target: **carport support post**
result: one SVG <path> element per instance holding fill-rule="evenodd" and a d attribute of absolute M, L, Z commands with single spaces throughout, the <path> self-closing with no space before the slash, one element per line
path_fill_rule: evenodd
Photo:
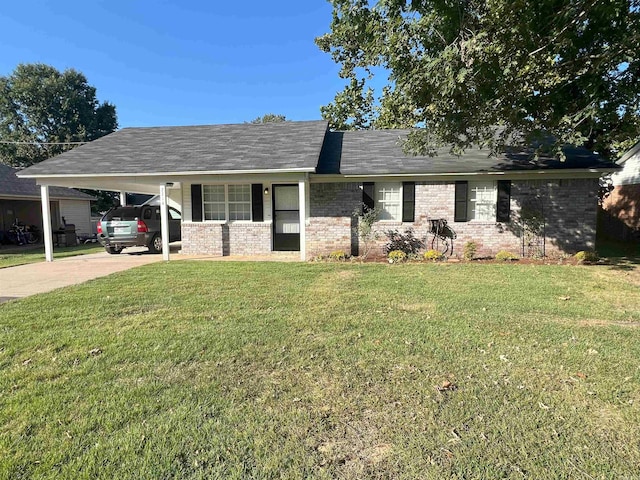
<path fill-rule="evenodd" d="M 307 185 L 306 180 L 299 182 L 299 216 L 300 228 L 299 226 L 300 234 L 300 256 L 302 261 L 306 261 L 306 191 Z"/>
<path fill-rule="evenodd" d="M 41 194 L 42 212 L 44 236 L 45 256 L 46 262 L 53 262 L 53 242 L 50 204 L 49 193 L 49 189 L 48 185 L 41 185 Z"/>
<path fill-rule="evenodd" d="M 163 260 L 169 261 L 169 221 L 168 217 L 167 196 L 167 185 L 163 183 L 160 187 L 160 202 L 161 224 L 162 250 Z"/>
<path fill-rule="evenodd" d="M 127 204 L 126 197 L 126 192 L 124 191 L 120 191 L 119 194 L 119 198 L 120 204 L 121 206 L 125 206 Z"/>

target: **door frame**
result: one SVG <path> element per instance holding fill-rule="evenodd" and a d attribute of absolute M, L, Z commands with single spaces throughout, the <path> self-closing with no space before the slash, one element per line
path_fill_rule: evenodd
<path fill-rule="evenodd" d="M 278 187 L 295 187 L 298 193 L 297 210 L 281 210 L 284 211 L 298 211 L 298 222 L 301 223 L 301 215 L 304 215 L 300 208 L 300 200 L 299 187 L 298 183 L 280 183 L 271 185 L 272 193 L 271 197 L 272 207 L 272 251 L 301 251 L 300 245 L 301 241 L 301 235 L 300 228 L 297 234 L 277 234 L 277 226 L 276 191 Z M 293 248 L 281 248 L 281 244 L 279 244 L 277 237 L 284 235 L 290 236 L 288 237 L 290 238 L 282 240 L 288 240 L 288 242 L 293 242 Z M 297 240 L 293 238 L 297 236 Z"/>

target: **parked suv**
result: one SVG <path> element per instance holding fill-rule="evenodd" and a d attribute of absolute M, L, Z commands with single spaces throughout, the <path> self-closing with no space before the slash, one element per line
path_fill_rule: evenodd
<path fill-rule="evenodd" d="M 134 246 L 148 246 L 150 253 L 160 253 L 162 249 L 160 206 L 154 205 L 144 205 L 140 206 L 124 206 L 112 208 L 105 214 L 97 225 L 97 233 L 98 239 L 108 253 L 113 254 L 119 254 L 124 248 Z M 169 206 L 169 242 L 179 241 L 181 237 L 181 215 L 179 211 Z"/>

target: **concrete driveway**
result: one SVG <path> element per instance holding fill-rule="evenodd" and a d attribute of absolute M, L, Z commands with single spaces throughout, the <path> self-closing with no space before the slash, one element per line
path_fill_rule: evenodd
<path fill-rule="evenodd" d="M 131 248 L 118 255 L 110 255 L 105 252 L 64 258 L 56 260 L 54 255 L 54 262 L 42 262 L 0 269 L 0 302 L 46 292 L 62 287 L 82 283 L 88 280 L 104 276 L 141 265 L 162 261 L 162 255 L 149 254 L 146 248 Z"/>

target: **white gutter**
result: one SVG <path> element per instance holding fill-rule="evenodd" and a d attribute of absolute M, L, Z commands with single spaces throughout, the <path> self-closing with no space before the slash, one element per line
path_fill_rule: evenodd
<path fill-rule="evenodd" d="M 224 175 L 243 174 L 261 174 L 284 173 L 315 173 L 315 167 L 311 168 L 303 168 L 267 169 L 241 170 L 205 171 L 167 172 L 133 173 L 97 173 L 75 174 L 48 174 L 44 173 L 36 174 L 16 175 L 21 178 L 39 178 L 43 177 L 52 178 L 67 178 L 122 177 L 127 177 L 131 178 L 138 177 L 178 176 Z"/>

